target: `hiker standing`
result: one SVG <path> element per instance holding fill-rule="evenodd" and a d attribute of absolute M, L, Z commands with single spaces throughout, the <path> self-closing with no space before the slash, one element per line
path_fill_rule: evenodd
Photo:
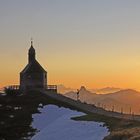
<path fill-rule="evenodd" d="M 77 88 L 77 102 L 79 99 L 79 90 Z"/>

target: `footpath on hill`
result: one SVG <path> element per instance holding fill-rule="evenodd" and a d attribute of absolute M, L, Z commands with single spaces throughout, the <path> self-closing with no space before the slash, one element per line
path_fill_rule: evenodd
<path fill-rule="evenodd" d="M 52 99 L 60 102 L 66 105 L 74 108 L 78 110 L 82 111 L 86 113 L 95 113 L 100 115 L 109 116 L 107 117 L 112 117 L 120 119 L 126 119 L 131 120 L 140 121 L 140 115 L 136 115 L 124 114 L 118 112 L 114 112 L 105 110 L 102 108 L 94 106 L 94 105 L 83 103 L 79 101 L 74 100 L 70 98 L 66 97 L 65 96 L 61 94 L 57 94 L 52 92 L 50 92 L 43 90 L 39 90 L 37 89 L 35 90 L 41 93 L 46 95 L 46 97 L 52 98 Z"/>

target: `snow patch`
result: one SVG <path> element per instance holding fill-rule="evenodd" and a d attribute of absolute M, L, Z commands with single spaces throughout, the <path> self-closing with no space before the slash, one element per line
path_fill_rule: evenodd
<path fill-rule="evenodd" d="M 76 121 L 69 119 L 72 117 L 84 115 L 84 113 L 75 111 L 65 108 L 62 107 L 60 108 L 54 105 L 48 105 L 43 108 L 39 108 L 40 114 L 33 114 L 32 117 L 33 118 L 32 127 L 36 128 L 41 132 L 39 132 L 34 136 L 33 136 L 31 140 L 55 140 L 61 139 L 66 140 L 102 140 L 105 136 L 109 134 L 108 130 L 106 127 L 102 127 L 103 123 L 92 122 L 84 121 Z"/>

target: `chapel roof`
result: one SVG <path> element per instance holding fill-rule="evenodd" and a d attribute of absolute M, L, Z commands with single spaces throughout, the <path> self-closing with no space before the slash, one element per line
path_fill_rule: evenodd
<path fill-rule="evenodd" d="M 34 61 L 28 64 L 27 65 L 23 70 L 21 73 L 25 74 L 26 73 L 46 73 L 46 72 L 42 66 L 37 62 L 37 60 Z"/>

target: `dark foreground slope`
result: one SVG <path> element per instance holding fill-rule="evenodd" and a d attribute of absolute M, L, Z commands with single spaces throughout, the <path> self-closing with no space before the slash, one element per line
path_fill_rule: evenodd
<path fill-rule="evenodd" d="M 104 140 L 140 140 L 140 122 L 136 121 L 123 119 L 119 119 L 111 117 L 109 117 L 97 114 L 89 114 L 87 115 L 86 115 L 78 117 L 72 118 L 73 119 L 79 121 L 77 120 L 81 121 L 82 120 L 87 121 L 91 121 L 104 122 L 107 127 L 109 128 L 110 132 L 110 133 L 106 138 L 105 136 Z"/>
<path fill-rule="evenodd" d="M 54 104 L 58 106 L 66 106 L 56 101 L 55 100 L 44 97 L 44 95 L 33 92 L 31 92 L 28 94 L 20 96 L 8 95 L 4 96 L 0 95 L 0 140 L 30 140 L 32 136 L 36 133 L 37 130 L 31 127 L 32 119 L 32 114 L 33 114 L 38 112 L 38 107 L 42 106 L 49 104 Z"/>
<path fill-rule="evenodd" d="M 38 92 L 34 91 L 22 96 L 9 96 L 11 95 L 5 96 L 0 96 L 0 139 L 7 140 L 27 140 L 31 138 L 36 132 L 36 130 L 35 129 L 31 127 L 32 118 L 32 114 L 38 112 L 38 108 L 40 105 L 43 106 L 49 104 L 54 104 L 58 106 L 68 107 L 69 108 L 74 110 L 78 110 L 79 107 L 75 108 L 74 105 L 66 104 L 65 103 L 55 99 L 47 97 L 46 96 L 45 94 L 41 94 Z M 138 134 L 139 134 L 140 128 L 140 123 L 132 120 L 121 119 L 117 119 L 112 117 L 109 117 L 102 115 L 94 113 L 89 113 L 87 110 L 86 114 L 88 115 L 77 118 L 73 118 L 79 120 L 92 120 L 100 122 L 105 122 L 105 125 L 107 125 L 111 132 L 109 136 L 104 139 L 107 140 L 137 140 L 135 139 L 129 139 L 135 136 L 136 138 L 136 136 L 140 138 Z M 82 102 L 77 104 L 79 105 L 83 104 L 83 106 L 85 106 Z M 52 97 L 55 96 L 60 96 L 58 95 L 52 95 Z M 87 107 L 90 105 L 86 105 Z M 61 98 L 61 94 L 60 97 L 58 98 Z M 82 111 L 82 108 L 81 110 L 78 111 Z M 95 106 L 92 107 L 95 108 Z"/>

